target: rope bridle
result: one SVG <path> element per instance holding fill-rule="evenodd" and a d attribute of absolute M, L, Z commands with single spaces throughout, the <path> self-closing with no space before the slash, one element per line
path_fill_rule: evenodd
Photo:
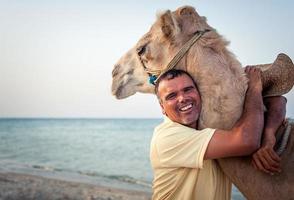
<path fill-rule="evenodd" d="M 211 31 L 207 29 L 202 31 L 197 31 L 193 37 L 185 43 L 177 53 L 163 70 L 158 69 L 156 70 L 149 69 L 145 66 L 144 62 L 140 59 L 141 62 L 145 71 L 148 73 L 149 77 L 149 83 L 155 85 L 156 81 L 160 76 L 169 70 L 173 69 L 179 62 L 189 50 L 205 33 Z"/>
<path fill-rule="evenodd" d="M 282 136 L 281 137 L 283 138 L 278 139 L 276 146 L 277 146 L 277 149 L 275 150 L 278 155 L 281 156 L 281 155 L 286 148 L 288 140 L 289 140 L 289 137 L 291 133 L 291 131 L 294 126 L 292 126 L 294 123 L 294 119 L 288 118 L 286 124 L 285 129 Z"/>

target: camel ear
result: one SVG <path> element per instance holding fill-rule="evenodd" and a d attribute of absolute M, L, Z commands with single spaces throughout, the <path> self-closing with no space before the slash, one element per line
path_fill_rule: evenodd
<path fill-rule="evenodd" d="M 198 17 L 200 18 L 200 17 L 193 7 L 189 6 L 186 6 L 182 7 L 178 9 L 177 8 L 177 13 L 179 16 L 186 17 L 194 18 L 194 19 Z"/>
<path fill-rule="evenodd" d="M 205 23 L 207 22 L 197 13 L 193 7 L 189 6 L 185 6 L 180 8 L 179 8 L 176 10 L 176 14 L 178 18 L 178 19 L 182 32 L 188 35 L 194 34 L 196 31 L 205 29 L 209 26 Z"/>
<path fill-rule="evenodd" d="M 165 13 L 160 16 L 160 23 L 161 29 L 163 33 L 166 37 L 170 37 L 174 35 L 177 31 L 178 28 L 176 22 L 173 18 L 172 14 L 170 10 L 169 10 L 165 12 Z"/>

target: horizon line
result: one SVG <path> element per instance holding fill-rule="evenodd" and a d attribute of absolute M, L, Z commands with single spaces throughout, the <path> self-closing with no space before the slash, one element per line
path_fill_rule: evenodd
<path fill-rule="evenodd" d="M 42 120 L 50 119 L 54 119 L 59 120 L 57 119 L 63 120 L 61 119 L 66 119 L 71 120 L 69 119 L 78 120 L 84 120 L 101 119 L 162 119 L 162 117 L 0 117 L 0 120 L 18 119 L 44 119 Z"/>

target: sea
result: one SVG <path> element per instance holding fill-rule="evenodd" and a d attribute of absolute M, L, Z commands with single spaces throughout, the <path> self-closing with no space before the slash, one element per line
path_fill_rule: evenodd
<path fill-rule="evenodd" d="M 151 185 L 153 176 L 149 158 L 149 149 L 154 127 L 160 123 L 163 119 L 43 119 L 16 119 L 0 119 L 0 172 L 4 173 L 11 172 L 34 175 L 45 177 L 112 187 L 142 191 L 151 192 Z M 233 187 L 232 200 L 241 200 L 245 199 L 237 189 Z"/>

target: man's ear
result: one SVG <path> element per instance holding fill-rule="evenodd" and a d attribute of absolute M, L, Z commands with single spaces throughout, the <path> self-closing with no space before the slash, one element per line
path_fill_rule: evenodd
<path fill-rule="evenodd" d="M 170 10 L 169 10 L 160 16 L 160 24 L 162 32 L 166 37 L 171 37 L 175 35 L 179 30 L 179 28 L 175 19 L 174 19 Z"/>
<path fill-rule="evenodd" d="M 162 114 L 167 116 L 162 103 L 161 100 L 159 102 L 161 107 L 162 113 Z"/>

